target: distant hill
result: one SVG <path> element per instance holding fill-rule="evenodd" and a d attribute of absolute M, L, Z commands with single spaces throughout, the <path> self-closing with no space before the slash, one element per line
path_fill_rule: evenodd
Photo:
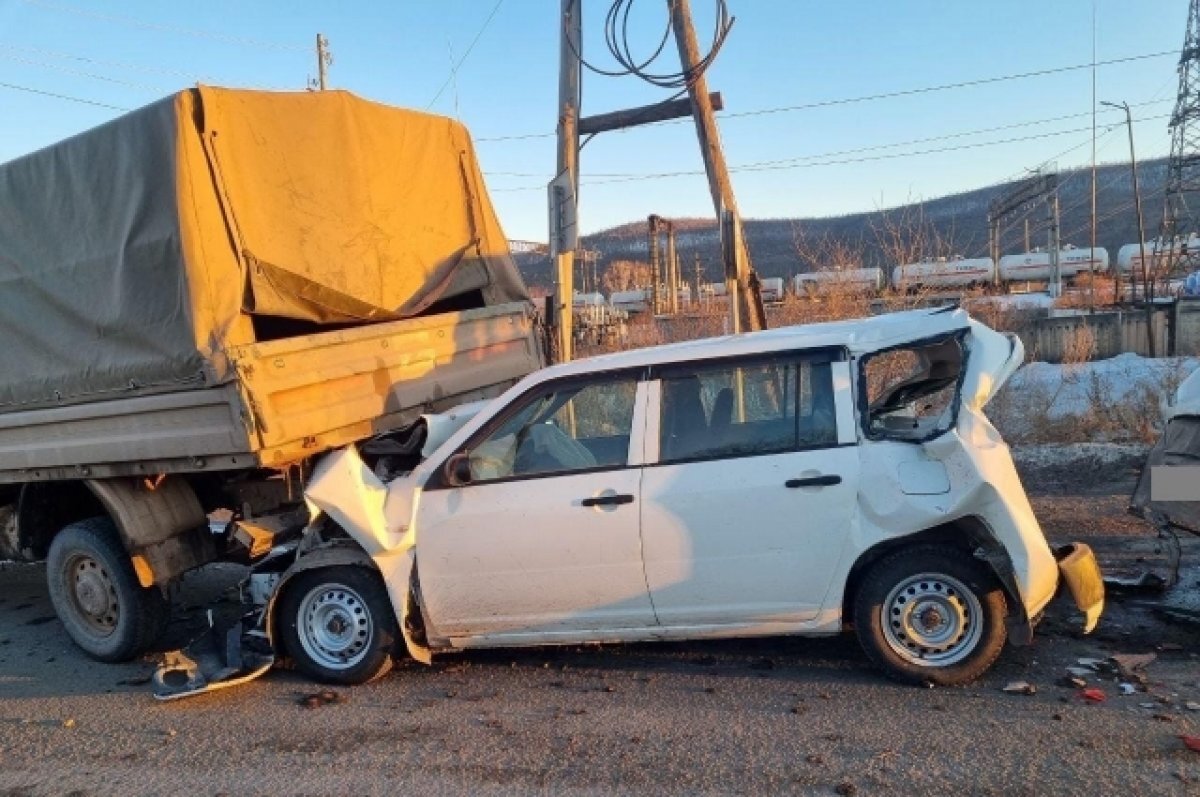
<path fill-rule="evenodd" d="M 869 266 L 892 266 L 897 256 L 930 257 L 955 255 L 978 256 L 987 255 L 987 210 L 989 203 L 1013 184 L 1005 183 L 894 208 L 834 217 L 791 219 L 746 219 L 745 231 L 753 263 L 761 277 L 788 276 L 826 265 L 838 249 Z M 1127 163 L 1100 165 L 1097 170 L 1097 245 L 1107 248 L 1113 259 L 1120 245 L 1137 241 L 1131 173 Z M 1061 171 L 1059 194 L 1062 243 L 1085 247 L 1090 243 L 1091 184 L 1089 168 Z M 720 250 L 716 222 L 712 219 L 676 219 L 677 240 L 686 276 L 692 276 L 696 254 L 700 256 L 705 279 L 716 279 L 720 273 Z M 643 219 L 583 237 L 583 247 L 600 252 L 598 270 L 602 274 L 613 260 L 647 260 L 646 225 Z M 1166 170 L 1165 157 L 1139 163 L 1138 173 L 1142 191 L 1147 238 L 1155 236 L 1161 218 Z M 518 265 L 530 285 L 547 287 L 551 282 L 551 263 L 544 255 L 518 255 Z M 1024 227 L 1019 218 L 1002 234 L 1002 253 L 1024 252 Z M 1032 245 L 1046 247 L 1046 228 L 1036 229 L 1046 215 L 1037 208 L 1031 213 Z"/>

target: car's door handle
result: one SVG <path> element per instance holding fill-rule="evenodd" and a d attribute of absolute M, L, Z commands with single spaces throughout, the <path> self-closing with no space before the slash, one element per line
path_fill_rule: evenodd
<path fill-rule="evenodd" d="M 586 498 L 581 500 L 581 505 L 585 507 L 600 506 L 619 505 L 632 503 L 634 499 L 633 495 L 627 494 L 617 494 Z"/>
<path fill-rule="evenodd" d="M 842 479 L 840 475 L 832 474 L 813 477 L 792 479 L 785 481 L 786 488 L 816 487 L 833 486 L 841 483 Z"/>

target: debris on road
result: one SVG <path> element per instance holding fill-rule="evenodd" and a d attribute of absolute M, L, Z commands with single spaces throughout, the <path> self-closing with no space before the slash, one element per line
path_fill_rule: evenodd
<path fill-rule="evenodd" d="M 1122 695 L 1131 695 L 1137 693 L 1137 688 L 1131 683 L 1123 682 L 1118 685 Z"/>
<path fill-rule="evenodd" d="M 1086 701 L 1094 703 L 1104 702 L 1106 699 L 1106 695 L 1104 691 L 1098 688 L 1089 688 L 1081 690 L 1080 695 Z"/>
<path fill-rule="evenodd" d="M 345 702 L 345 698 L 340 694 L 332 690 L 323 690 L 323 691 L 302 696 L 296 703 L 305 708 L 312 709 L 319 708 L 323 706 Z"/>
<path fill-rule="evenodd" d="M 1087 681 L 1085 677 L 1070 674 L 1070 675 L 1065 676 L 1058 681 L 1059 685 L 1070 688 L 1082 689 L 1087 687 Z"/>
<path fill-rule="evenodd" d="M 1145 678 L 1139 673 L 1157 659 L 1157 653 L 1150 652 L 1143 654 L 1113 654 L 1108 660 L 1115 666 L 1121 678 L 1126 681 L 1141 681 Z"/>
<path fill-rule="evenodd" d="M 1014 681 L 1007 684 L 1002 690 L 1007 693 L 1013 694 L 1034 695 L 1038 692 L 1036 686 L 1025 681 Z"/>
<path fill-rule="evenodd" d="M 1195 736 L 1181 735 L 1179 738 L 1183 741 L 1186 747 L 1192 751 L 1200 753 L 1200 737 Z"/>

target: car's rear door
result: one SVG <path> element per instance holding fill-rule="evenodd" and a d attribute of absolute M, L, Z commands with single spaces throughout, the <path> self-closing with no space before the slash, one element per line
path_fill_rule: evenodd
<path fill-rule="evenodd" d="M 642 564 L 639 528 L 641 434 L 644 427 L 646 386 L 637 373 L 621 372 L 545 384 L 520 397 L 460 449 L 470 457 L 471 483 L 455 487 L 436 477 L 420 496 L 417 514 L 417 558 L 423 599 L 435 630 L 460 644 L 520 644 L 599 638 L 618 629 L 648 629 L 655 625 Z"/>
<path fill-rule="evenodd" d="M 853 529 L 858 485 L 858 469 L 849 368 L 839 350 L 674 365 L 657 371 L 651 384 L 647 434 L 648 450 L 642 483 L 642 535 L 647 581 L 660 624 L 675 627 L 794 623 L 810 620 L 818 614 Z"/>

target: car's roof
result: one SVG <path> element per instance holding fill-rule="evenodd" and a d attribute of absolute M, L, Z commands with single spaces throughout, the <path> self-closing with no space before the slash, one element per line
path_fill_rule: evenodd
<path fill-rule="evenodd" d="M 967 328 L 971 322 L 966 312 L 956 307 L 905 311 L 852 320 L 788 326 L 762 331 L 693 340 L 586 358 L 553 366 L 538 372 L 539 380 L 626 368 L 666 364 L 676 362 L 785 351 L 824 348 L 843 348 L 856 355 Z"/>

